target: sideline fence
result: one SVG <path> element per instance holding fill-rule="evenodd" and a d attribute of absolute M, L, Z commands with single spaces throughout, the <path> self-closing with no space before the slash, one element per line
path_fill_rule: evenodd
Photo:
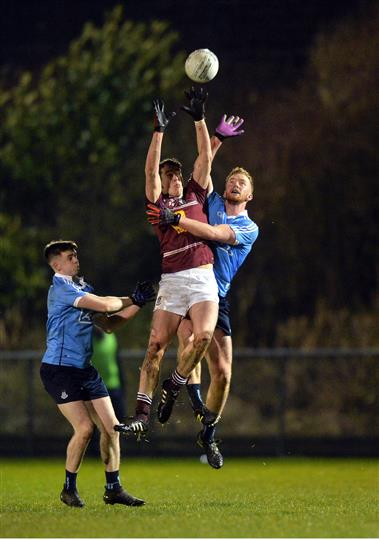
<path fill-rule="evenodd" d="M 218 431 L 226 454 L 238 456 L 282 455 L 331 455 L 368 456 L 378 455 L 379 441 L 378 395 L 379 381 L 379 349 L 319 349 L 308 351 L 289 349 L 236 349 L 234 353 L 233 376 L 230 396 Z M 62 455 L 71 432 L 69 426 L 42 387 L 39 377 L 39 366 L 42 355 L 40 351 L 0 351 L 1 372 L 0 377 L 1 402 L 0 407 L 0 455 Z M 123 452 L 130 455 L 194 455 L 196 435 L 201 426 L 193 418 L 185 390 L 183 390 L 168 425 L 162 426 L 152 417 L 149 443 L 123 439 Z M 129 413 L 133 415 L 135 395 L 138 387 L 139 369 L 145 353 L 140 350 L 121 350 L 122 367 L 127 384 L 127 400 Z M 171 372 L 175 363 L 175 351 L 171 350 L 166 353 L 162 368 L 161 380 Z M 204 389 L 210 383 L 205 365 L 203 375 Z"/>

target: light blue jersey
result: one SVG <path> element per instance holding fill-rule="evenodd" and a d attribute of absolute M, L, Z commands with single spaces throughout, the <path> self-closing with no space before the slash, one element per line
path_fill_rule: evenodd
<path fill-rule="evenodd" d="M 69 366 L 79 368 L 89 367 L 92 353 L 92 338 L 93 326 L 92 317 L 94 312 L 76 307 L 78 300 L 87 293 L 93 292 L 93 288 L 81 279 L 79 283 L 74 282 L 70 276 L 55 274 L 48 294 L 47 349 L 41 362 L 62 366 Z"/>
<path fill-rule="evenodd" d="M 236 244 L 232 245 L 217 242 L 212 244 L 215 259 L 214 266 L 214 271 L 218 286 L 220 297 L 226 297 L 233 279 L 238 270 L 251 250 L 253 244 L 258 236 L 259 228 L 249 217 L 246 210 L 236 216 L 227 216 L 224 200 L 219 194 L 213 191 L 208 198 L 208 216 L 209 224 L 213 225 L 228 224 L 233 230 L 236 237 Z"/>

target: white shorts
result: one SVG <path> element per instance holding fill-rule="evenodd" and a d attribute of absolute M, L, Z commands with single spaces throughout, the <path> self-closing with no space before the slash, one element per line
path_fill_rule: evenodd
<path fill-rule="evenodd" d="M 192 306 L 200 302 L 211 301 L 218 304 L 218 288 L 214 273 L 212 268 L 195 268 L 173 273 L 162 274 L 154 310 L 158 309 L 177 314 L 184 317 Z"/>

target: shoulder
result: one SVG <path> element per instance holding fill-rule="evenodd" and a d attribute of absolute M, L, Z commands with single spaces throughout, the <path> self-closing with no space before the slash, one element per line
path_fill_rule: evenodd
<path fill-rule="evenodd" d="M 236 235 L 237 243 L 242 244 L 252 245 L 257 238 L 259 231 L 257 224 L 253 221 L 246 215 L 241 215 L 232 220 L 228 220 L 228 224 L 234 231 Z"/>
<path fill-rule="evenodd" d="M 164 204 L 165 199 L 162 193 L 160 193 L 160 194 L 156 201 L 153 202 L 146 197 L 145 198 L 145 207 L 148 207 L 149 204 L 151 204 L 155 205 L 159 207 L 162 207 Z"/>
<path fill-rule="evenodd" d="M 216 205 L 225 207 L 224 199 L 216 191 L 212 191 L 208 196 L 207 198 L 208 202 L 208 205 Z"/>
<path fill-rule="evenodd" d="M 251 230 L 259 230 L 259 228 L 257 224 L 248 216 L 247 215 L 242 217 L 245 218 L 241 220 L 242 225 L 243 224 Z"/>
<path fill-rule="evenodd" d="M 257 224 L 247 216 L 242 216 L 237 219 L 236 218 L 235 224 L 238 229 L 242 232 L 250 233 L 254 234 L 258 234 L 259 228 Z"/>
<path fill-rule="evenodd" d="M 87 283 L 81 278 L 80 279 L 79 283 L 75 283 L 72 279 L 64 276 L 56 276 L 55 274 L 53 281 L 53 288 L 56 294 L 61 295 L 73 295 L 81 296 L 89 292 L 93 292 L 93 287 Z"/>
<path fill-rule="evenodd" d="M 185 195 L 186 195 L 191 192 L 200 193 L 204 194 L 207 192 L 207 188 L 204 188 L 191 176 L 186 186 L 185 191 Z"/>

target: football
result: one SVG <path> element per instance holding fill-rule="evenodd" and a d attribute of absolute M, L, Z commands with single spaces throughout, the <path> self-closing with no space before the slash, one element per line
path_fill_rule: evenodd
<path fill-rule="evenodd" d="M 193 81 L 199 83 L 205 83 L 211 81 L 217 74 L 219 67 L 219 62 L 217 57 L 213 52 L 208 49 L 198 49 L 190 53 L 185 62 L 185 71 L 187 76 Z"/>

